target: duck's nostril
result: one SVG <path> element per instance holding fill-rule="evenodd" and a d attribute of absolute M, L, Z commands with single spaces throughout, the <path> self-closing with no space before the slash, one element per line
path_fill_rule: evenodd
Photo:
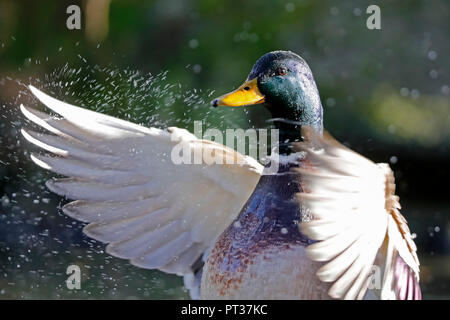
<path fill-rule="evenodd" d="M 247 86 L 243 89 L 247 91 L 251 89 L 249 88 L 251 87 Z"/>
<path fill-rule="evenodd" d="M 218 105 L 218 99 L 215 99 L 211 101 L 211 105 L 214 107 L 217 107 Z"/>

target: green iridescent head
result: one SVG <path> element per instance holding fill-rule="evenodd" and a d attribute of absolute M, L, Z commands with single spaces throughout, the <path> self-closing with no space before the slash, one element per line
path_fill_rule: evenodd
<path fill-rule="evenodd" d="M 245 83 L 233 92 L 224 95 L 212 101 L 212 106 L 242 106 L 259 104 L 263 104 L 271 113 L 273 118 L 285 119 L 296 122 L 301 125 L 308 125 L 322 130 L 322 107 L 316 85 L 311 71 L 307 63 L 298 55 L 292 52 L 286 51 L 274 51 L 266 54 L 259 58 L 253 67 Z"/>

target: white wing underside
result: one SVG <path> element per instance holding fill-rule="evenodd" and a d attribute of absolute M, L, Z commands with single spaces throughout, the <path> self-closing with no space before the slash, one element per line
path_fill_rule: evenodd
<path fill-rule="evenodd" d="M 47 181 L 48 188 L 57 194 L 76 200 L 63 207 L 64 213 L 78 220 L 89 223 L 83 230 L 88 236 L 108 244 L 105 250 L 111 255 L 129 260 L 136 266 L 187 276 L 192 280 L 192 264 L 213 244 L 215 240 L 237 215 L 255 187 L 264 167 L 252 158 L 246 157 L 222 145 L 210 141 L 198 139 L 184 129 L 171 128 L 167 131 L 145 127 L 61 102 L 30 86 L 31 91 L 46 106 L 62 117 L 58 118 L 20 105 L 22 112 L 29 119 L 51 133 L 40 133 L 23 129 L 22 134 L 28 141 L 45 150 L 48 154 L 32 154 L 32 160 L 41 167 L 68 177 Z M 240 164 L 174 164 L 170 158 L 175 145 L 187 147 L 190 152 L 200 152 L 201 156 L 217 152 L 229 159 L 233 159 Z"/>
<path fill-rule="evenodd" d="M 313 216 L 312 220 L 301 223 L 301 231 L 311 238 L 318 241 L 307 248 L 308 256 L 315 261 L 327 262 L 318 270 L 317 275 L 322 281 L 333 283 L 329 291 L 331 298 L 362 299 L 369 287 L 382 299 L 398 299 L 400 290 L 405 290 L 405 297 L 413 298 L 414 293 L 420 296 L 419 279 L 419 264 L 414 243 L 404 220 L 399 211 L 400 207 L 398 197 L 394 195 L 395 184 L 392 172 L 387 164 L 376 164 L 360 155 L 341 145 L 330 137 L 322 138 L 310 132 L 310 139 L 316 147 L 306 143 L 299 143 L 300 149 L 307 152 L 306 166 L 300 169 L 306 192 L 298 194 L 299 199 L 310 209 Z M 409 278 L 403 272 L 404 281 L 393 276 L 399 271 L 394 264 L 398 256 L 406 264 Z M 410 282 L 415 280 L 416 287 Z M 381 277 L 377 282 L 376 275 Z"/>

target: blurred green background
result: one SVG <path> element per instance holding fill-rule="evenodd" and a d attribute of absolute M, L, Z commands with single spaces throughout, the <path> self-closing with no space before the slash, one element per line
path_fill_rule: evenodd
<path fill-rule="evenodd" d="M 421 262 L 421 282 L 424 299 L 450 299 L 450 225 L 449 221 L 450 137 L 450 4 L 447 0 L 421 1 L 330 1 L 296 0 L 283 1 L 253 0 L 242 1 L 186 0 L 133 1 L 128 0 L 48 1 L 0 0 L 0 299 L 35 298 L 123 298 L 187 298 L 181 278 L 156 271 L 139 269 L 104 253 L 104 245 L 89 239 L 81 233 L 83 224 L 62 215 L 60 207 L 68 201 L 48 192 L 43 183 L 52 176 L 30 163 L 28 150 L 35 150 L 20 137 L 19 130 L 25 121 L 18 111 L 19 102 L 39 107 L 24 86 L 31 83 L 61 99 L 141 124 L 162 127 L 174 125 L 192 130 L 194 120 L 204 120 L 204 127 L 229 128 L 265 127 L 267 114 L 262 108 L 210 109 L 209 102 L 213 96 L 229 91 L 244 80 L 256 59 L 268 51 L 280 49 L 294 51 L 307 60 L 315 76 L 324 108 L 326 128 L 337 138 L 373 160 L 390 163 L 395 171 L 404 214 L 416 238 Z M 71 264 L 80 265 L 82 273 L 82 289 L 71 291 L 65 287 L 66 267 Z M 68 30 L 66 7 L 77 3 L 82 9 L 82 30 Z M 366 9 L 372 3 L 381 7 L 381 30 L 366 29 Z"/>

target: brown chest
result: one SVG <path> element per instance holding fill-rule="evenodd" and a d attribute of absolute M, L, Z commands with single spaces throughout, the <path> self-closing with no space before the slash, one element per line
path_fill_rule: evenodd
<path fill-rule="evenodd" d="M 219 241 L 208 258 L 204 267 L 201 288 L 201 299 L 328 299 L 327 291 L 330 286 L 319 281 L 315 274 L 320 265 L 308 259 L 305 253 L 305 246 L 296 244 L 260 246 L 256 251 L 237 250 L 237 252 L 223 251 L 223 241 Z"/>

